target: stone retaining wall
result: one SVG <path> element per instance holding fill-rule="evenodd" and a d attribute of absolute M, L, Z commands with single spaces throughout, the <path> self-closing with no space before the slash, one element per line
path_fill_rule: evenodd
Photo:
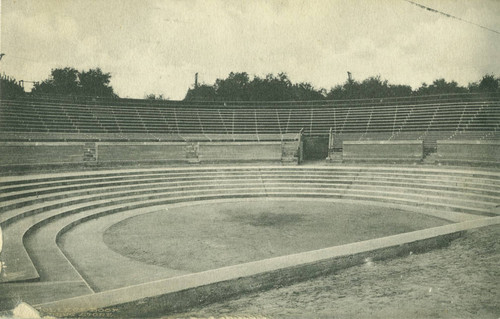
<path fill-rule="evenodd" d="M 274 162 L 299 163 L 299 141 L 266 141 L 264 142 L 97 142 L 93 143 L 77 142 L 0 142 L 0 167 L 13 167 L 26 165 L 30 166 L 37 165 L 77 165 L 125 163 L 188 163 L 211 162 Z"/>
<path fill-rule="evenodd" d="M 421 162 L 423 158 L 423 141 L 408 141 L 343 141 L 343 162 L 375 162 L 382 163 L 417 162 Z"/>
<path fill-rule="evenodd" d="M 439 163 L 450 164 L 477 164 L 496 165 L 500 164 L 500 141 L 480 141 L 458 140 L 437 140 L 437 160 Z"/>

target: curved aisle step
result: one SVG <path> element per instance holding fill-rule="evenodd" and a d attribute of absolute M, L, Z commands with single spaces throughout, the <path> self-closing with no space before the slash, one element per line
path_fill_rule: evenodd
<path fill-rule="evenodd" d="M 80 192 L 84 193 L 96 190 L 103 190 L 117 188 L 121 186 L 136 187 L 153 184 L 169 183 L 173 185 L 188 185 L 191 183 L 198 183 L 206 181 L 223 180 L 231 180 L 254 179 L 260 175 L 256 172 L 251 174 L 238 174 L 234 176 L 230 176 L 218 174 L 206 175 L 190 174 L 180 178 L 172 175 L 167 175 L 160 177 L 149 178 L 143 177 L 139 179 L 131 179 L 123 177 L 118 179 L 99 181 L 91 181 L 84 184 L 67 185 L 54 187 L 41 187 L 33 190 L 9 191 L 11 192 L 4 191 L 0 196 L 0 201 L 4 207 L 4 203 L 11 205 L 17 203 L 21 203 L 25 200 L 40 199 L 49 197 L 55 194 L 71 194 Z"/>
<path fill-rule="evenodd" d="M 0 311 L 13 309 L 19 301 L 23 301 L 29 304 L 34 304 L 50 302 L 94 293 L 90 290 L 89 290 L 87 285 L 81 281 L 58 281 L 54 282 L 40 282 L 18 283 L 4 283 L 0 284 Z"/>
<path fill-rule="evenodd" d="M 70 205 L 101 200 L 106 200 L 111 201 L 119 198 L 161 193 L 166 193 L 177 194 L 182 192 L 195 191 L 201 192 L 214 189 L 215 187 L 224 186 L 229 189 L 231 187 L 237 188 L 243 186 L 250 190 L 252 186 L 262 187 L 262 181 L 258 179 L 254 179 L 252 183 L 247 183 L 247 179 L 243 185 L 241 180 L 232 180 L 231 183 L 219 183 L 216 181 L 210 180 L 204 183 L 197 183 L 195 182 L 185 186 L 169 185 L 149 185 L 152 187 L 146 188 L 142 187 L 137 189 L 127 190 L 112 188 L 107 192 L 103 190 L 99 190 L 74 194 L 75 196 L 59 198 L 59 196 L 53 196 L 50 200 L 33 203 L 35 204 L 13 209 L 0 215 L 2 226 L 7 226 L 11 223 L 26 217 L 31 216 L 50 209 L 58 209 Z"/>
<path fill-rule="evenodd" d="M 222 198 L 261 197 L 266 195 L 261 188 L 242 188 L 238 189 L 228 189 L 232 192 L 226 193 L 219 193 L 220 190 L 214 190 L 199 192 L 178 192 L 174 194 L 167 192 L 153 196 L 149 196 L 142 195 L 117 199 L 113 202 L 106 200 L 102 200 L 77 204 L 68 206 L 63 211 L 57 210 L 50 210 L 25 218 L 16 221 L 6 227 L 4 233 L 5 242 L 2 254 L 8 268 L 3 277 L 0 277 L 0 282 L 39 280 L 39 275 L 30 258 L 26 251 L 23 241 L 24 235 L 34 226 L 39 227 L 53 219 L 57 219 L 62 217 L 67 214 L 87 214 L 91 215 L 95 213 L 95 209 L 100 209 L 106 214 L 115 209 L 121 211 L 137 207 L 146 207 L 152 205 L 154 201 L 160 204 L 164 204 L 181 201 L 193 201 L 205 199 Z M 74 276 L 73 271 L 69 271 L 67 263 L 61 263 L 56 266 L 61 268 L 61 276 L 69 276 L 68 280 L 74 280 Z M 57 254 L 52 256 L 56 258 Z"/>
<path fill-rule="evenodd" d="M 2 276 L 0 276 L 0 286 L 4 283 L 8 282 L 27 281 L 39 281 L 39 274 L 32 262 L 22 242 L 22 235 L 15 233 L 15 232 L 9 235 L 6 235 L 6 231 L 3 232 L 5 242 L 2 251 L 2 259 L 4 266 Z"/>
<path fill-rule="evenodd" d="M 478 200 L 485 201 L 482 207 L 490 207 L 492 202 L 496 204 L 499 192 L 493 189 L 485 190 L 474 189 L 472 190 L 431 185 L 419 184 L 393 183 L 386 183 L 382 181 L 374 181 L 370 183 L 359 183 L 348 185 L 350 181 L 340 182 L 336 180 L 321 179 L 326 182 L 319 183 L 314 180 L 280 179 L 260 179 L 257 177 L 245 182 L 251 181 L 255 184 L 264 183 L 268 186 L 275 186 L 281 183 L 289 183 L 291 187 L 293 183 L 301 183 L 296 187 L 309 186 L 316 186 L 322 188 L 346 188 L 351 191 L 372 190 L 403 191 L 413 194 L 435 194 L 437 191 L 444 200 L 446 194 L 453 204 L 456 198 L 467 199 L 471 201 Z M 40 211 L 49 208 L 50 204 L 57 204 L 65 201 L 75 203 L 74 197 L 79 197 L 81 202 L 85 198 L 90 199 L 98 197 L 93 195 L 106 196 L 111 199 L 114 193 L 116 197 L 125 194 L 131 194 L 144 192 L 143 188 L 147 186 L 152 190 L 156 189 L 160 190 L 164 187 L 172 187 L 179 184 L 173 183 L 165 182 L 163 183 L 155 183 L 144 185 L 124 185 L 113 188 L 95 189 L 82 192 L 64 192 L 51 195 L 41 195 L 35 200 L 27 199 L 25 203 L 20 202 L 19 205 L 24 205 L 5 212 L 1 215 L 5 227 L 6 221 L 18 215 L 24 215 L 28 212 L 36 209 Z M 184 189 L 192 189 L 225 185 L 229 186 L 241 182 L 238 180 L 220 180 L 218 181 L 212 181 L 197 185 L 191 183 L 181 187 Z M 356 190 L 352 190 L 355 186 Z"/>
<path fill-rule="evenodd" d="M 357 178 L 355 182 L 351 179 L 344 178 L 340 179 L 338 176 L 325 178 L 314 178 L 295 175 L 275 176 L 270 176 L 262 174 L 261 177 L 255 175 L 250 179 L 246 178 L 246 182 L 263 180 L 267 183 L 290 182 L 301 182 L 318 185 L 324 184 L 332 187 L 337 183 L 339 187 L 343 184 L 351 184 L 351 188 L 355 186 L 359 189 L 363 188 L 365 189 L 377 187 L 397 187 L 401 189 L 412 189 L 419 193 L 438 191 L 442 194 L 446 193 L 451 194 L 460 194 L 461 199 L 465 196 L 478 199 L 483 198 L 490 201 L 495 201 L 500 193 L 500 187 L 493 186 L 480 188 L 461 187 L 449 185 L 443 185 L 445 182 L 423 183 L 416 183 L 410 180 L 400 178 L 397 180 L 393 177 L 383 180 L 368 180 Z M 195 178 L 188 182 L 177 182 L 169 180 L 163 180 L 162 182 L 148 181 L 138 185 L 134 183 L 131 185 L 125 180 L 114 186 L 101 187 L 103 184 L 95 184 L 94 187 L 86 190 L 77 190 L 67 191 L 66 189 L 54 190 L 50 193 L 33 196 L 7 201 L 0 201 L 0 210 L 4 210 L 4 213 L 0 213 L 1 220 L 5 220 L 15 216 L 17 212 L 27 210 L 26 206 L 39 207 L 43 207 L 51 201 L 65 199 L 71 200 L 71 197 L 80 196 L 80 197 L 104 193 L 140 191 L 143 187 L 148 186 L 151 188 L 165 186 L 184 186 L 184 188 L 201 187 L 200 181 Z M 239 179 L 216 179 L 203 182 L 206 185 L 216 183 L 237 183 Z M 386 181 L 389 179 L 393 181 Z"/>
<path fill-rule="evenodd" d="M 91 288 L 95 292 L 171 277 L 187 274 L 188 272 L 145 264 L 123 256 L 107 248 L 103 241 L 102 234 L 107 227 L 129 216 L 160 210 L 164 205 L 152 207 L 143 208 L 112 214 L 107 219 L 97 218 L 83 222 L 76 227 L 83 230 L 85 235 L 76 242 L 65 242 L 64 234 L 61 239 L 57 239 L 62 229 L 68 225 L 82 218 L 81 214 L 67 216 L 56 220 L 48 224 L 29 235 L 26 240 L 26 246 L 38 269 L 47 269 L 48 277 L 41 280 L 57 280 L 57 272 L 52 271 L 51 264 L 55 262 L 60 263 L 70 263 Z M 70 245 L 66 253 L 62 252 L 56 243 L 60 241 L 63 246 Z M 91 270 L 103 264 L 110 267 L 99 267 L 97 272 Z M 81 262 L 76 265 L 71 261 L 76 258 Z M 63 254 L 63 258 L 53 258 Z"/>
<path fill-rule="evenodd" d="M 417 184 L 403 177 L 398 176 L 396 181 L 394 176 L 388 177 L 381 181 L 379 177 L 370 179 L 370 176 L 364 176 L 369 174 L 365 172 L 355 177 L 348 179 L 343 179 L 344 182 L 354 185 L 365 185 L 366 188 L 372 184 L 377 184 L 389 186 L 391 185 L 390 179 L 397 186 L 409 186 L 427 189 L 430 188 L 454 191 L 458 189 L 462 191 L 469 189 L 473 193 L 478 193 L 484 195 L 490 194 L 494 196 L 499 193 L 494 190 L 499 188 L 494 185 L 487 186 L 475 183 L 471 184 L 471 181 L 457 181 L 455 186 L 445 186 L 450 184 L 450 180 L 432 183 L 435 185 Z M 61 192 L 66 188 L 56 189 L 49 190 L 57 193 L 53 195 L 45 194 L 45 191 L 37 191 L 25 193 L 28 197 L 10 201 L 0 200 L 0 209 L 10 208 L 11 210 L 4 213 L 0 213 L 2 220 L 7 219 L 15 213 L 15 209 L 11 208 L 18 206 L 22 207 L 29 204 L 40 204 L 44 199 L 57 198 L 64 198 L 64 196 L 79 195 L 85 194 L 84 189 L 79 193 L 76 191 L 71 191 Z M 309 182 L 313 180 L 310 172 L 306 171 L 302 172 L 302 176 L 298 174 L 291 175 L 287 174 L 283 176 L 283 173 L 275 175 L 270 175 L 261 170 L 260 178 L 270 181 L 290 181 L 298 179 L 305 179 Z M 136 190 L 139 185 L 135 185 L 134 181 L 123 180 L 118 182 L 110 183 L 107 185 L 114 185 L 118 188 L 121 188 L 116 185 L 124 185 L 122 189 L 129 187 Z M 100 190 L 96 188 L 104 185 L 91 183 L 83 188 L 87 190 L 87 194 L 92 193 L 96 193 Z M 338 180 L 338 176 L 329 176 L 326 178 L 318 179 L 327 182 L 332 182 L 337 181 L 342 184 L 342 180 Z M 191 183 L 200 184 L 200 179 L 206 181 L 206 176 L 202 177 L 190 176 Z M 254 180 L 260 173 L 256 172 L 250 177 Z M 208 180 L 220 180 L 213 175 Z M 169 177 L 167 182 L 171 182 L 176 178 Z M 112 186 L 101 189 L 104 190 L 112 190 Z M 79 189 L 80 186 L 76 187 L 73 186 L 68 189 Z M 493 190 L 488 192 L 485 189 L 486 187 Z M 186 185 L 190 183 L 178 183 Z M 483 188 L 476 188 L 481 185 Z M 472 184 L 474 188 L 470 189 Z M 151 180 L 147 184 L 151 184 Z M 8 195 L 3 198 L 8 198 Z"/>
<path fill-rule="evenodd" d="M 334 174 L 337 172 L 345 172 L 350 171 L 355 172 L 363 171 L 366 173 L 376 173 L 382 177 L 381 174 L 412 175 L 422 176 L 425 179 L 437 174 L 444 175 L 447 179 L 455 177 L 473 177 L 482 176 L 498 183 L 500 182 L 500 173 L 489 168 L 484 169 L 480 168 L 460 167 L 443 167 L 437 168 L 406 166 L 400 166 L 396 167 L 390 166 L 348 166 L 322 167 L 312 167 L 304 166 L 298 167 L 266 166 L 262 166 L 238 166 L 184 167 L 155 168 L 123 169 L 106 170 L 94 172 L 85 171 L 43 174 L 37 175 L 31 175 L 29 180 L 24 176 L 3 176 L 0 185 L 1 191 L 6 187 L 22 187 L 22 185 L 47 182 L 58 183 L 66 183 L 72 180 L 79 180 L 90 179 L 96 181 L 100 178 L 106 180 L 111 177 L 120 178 L 136 175 L 140 176 L 159 174 L 181 174 L 187 172 L 210 172 L 238 170 L 240 171 L 247 170 L 290 172 L 297 171 L 306 171 L 309 173 L 319 172 L 320 174 L 328 172 Z"/>

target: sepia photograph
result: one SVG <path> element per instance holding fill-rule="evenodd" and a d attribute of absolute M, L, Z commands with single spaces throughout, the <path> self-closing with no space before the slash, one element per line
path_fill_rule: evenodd
<path fill-rule="evenodd" d="M 164 319 L 399 318 L 500 318 L 500 0 L 239 0 L 0 0 L 0 318 L 160 318 Z"/>

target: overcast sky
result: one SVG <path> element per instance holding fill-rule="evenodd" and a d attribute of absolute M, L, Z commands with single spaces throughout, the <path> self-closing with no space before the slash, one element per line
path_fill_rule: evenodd
<path fill-rule="evenodd" d="M 0 62 L 1 72 L 19 79 L 40 81 L 47 78 L 52 68 L 71 66 L 80 70 L 98 67 L 112 74 L 112 85 L 119 96 L 141 98 L 150 93 L 162 94 L 173 99 L 182 99 L 194 81 L 194 73 L 199 72 L 200 82 L 211 84 L 218 78 L 224 78 L 231 72 L 247 72 L 251 75 L 285 72 L 293 82 L 309 81 L 317 88 L 329 88 L 346 80 L 348 70 L 358 81 L 377 74 L 395 84 L 408 84 L 414 87 L 441 77 L 466 85 L 470 82 L 477 81 L 486 73 L 500 75 L 500 34 L 419 7 L 402 0 L 248 1 L 216 0 L 201 1 L 89 0 L 1 0 L 1 28 L 0 51 L 6 55 Z M 414 0 L 418 3 L 500 32 L 500 0 Z"/>

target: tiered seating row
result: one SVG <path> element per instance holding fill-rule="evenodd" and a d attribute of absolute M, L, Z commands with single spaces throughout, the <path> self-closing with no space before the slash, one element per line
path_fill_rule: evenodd
<path fill-rule="evenodd" d="M 7 178 L 0 185 L 0 223 L 5 235 L 4 260 L 8 261 L 6 275 L 1 279 L 5 282 L 35 280 L 76 280 L 77 276 L 68 261 L 56 245 L 57 234 L 54 234 L 53 241 L 44 245 L 43 258 L 32 259 L 28 253 L 30 249 L 23 240 L 29 233 L 64 217 L 71 216 L 71 222 L 88 220 L 100 216 L 140 208 L 190 201 L 217 199 L 261 197 L 280 197 L 342 199 L 378 202 L 428 211 L 438 210 L 442 215 L 444 210 L 459 221 L 463 213 L 490 216 L 496 215 L 495 208 L 500 200 L 500 173 L 486 170 L 444 170 L 440 169 L 364 167 L 307 168 L 267 166 L 262 167 L 196 168 L 181 168 L 100 172 L 29 178 Z M 42 262 L 48 259 L 52 265 L 56 259 L 59 266 L 53 269 Z"/>
<path fill-rule="evenodd" d="M 329 107 L 333 106 L 342 107 L 365 105 L 371 106 L 376 105 L 408 105 L 418 103 L 457 103 L 486 100 L 499 95 L 494 93 L 484 94 L 466 94 L 446 94 L 419 96 L 396 97 L 390 98 L 380 98 L 337 100 L 288 101 L 273 101 L 269 102 L 263 101 L 185 101 L 130 99 L 126 98 L 102 98 L 96 97 L 74 96 L 37 95 L 37 99 L 50 103 L 88 104 L 93 105 L 129 106 L 144 107 L 149 107 L 153 106 L 164 107 L 181 107 L 185 108 L 208 107 L 212 108 L 231 107 L 241 107 L 245 108 L 249 106 L 260 108 L 279 108 L 285 105 L 298 108 L 305 107 Z M 31 99 L 31 96 L 24 99 Z"/>
<path fill-rule="evenodd" d="M 495 137 L 500 121 L 500 97 L 494 95 L 487 98 L 479 96 L 472 95 L 468 96 L 429 99 L 425 97 L 405 100 L 400 105 L 392 99 L 368 103 L 363 100 L 346 103 L 334 101 L 319 103 L 263 103 L 258 106 L 251 103 L 225 106 L 196 103 L 192 105 L 179 102 L 162 104 L 145 104 L 139 101 L 131 102 L 116 100 L 107 104 L 92 103 L 78 104 L 32 99 L 34 100 L 1 101 L 0 131 L 18 133 L 32 132 L 84 134 L 144 134 L 152 138 L 158 134 L 167 134 L 173 136 L 200 135 L 203 139 L 207 135 L 217 134 L 228 135 L 252 135 L 259 139 L 259 135 L 296 133 L 301 130 L 310 135 L 325 135 L 329 133 L 330 127 L 339 139 L 350 134 L 359 134 L 358 141 L 382 133 L 384 140 L 411 139 L 431 140 L 435 143 L 434 132 L 447 132 L 436 137 L 440 139 L 451 139 L 458 135 L 462 140 L 469 132 L 477 132 L 472 136 L 486 139 Z"/>

